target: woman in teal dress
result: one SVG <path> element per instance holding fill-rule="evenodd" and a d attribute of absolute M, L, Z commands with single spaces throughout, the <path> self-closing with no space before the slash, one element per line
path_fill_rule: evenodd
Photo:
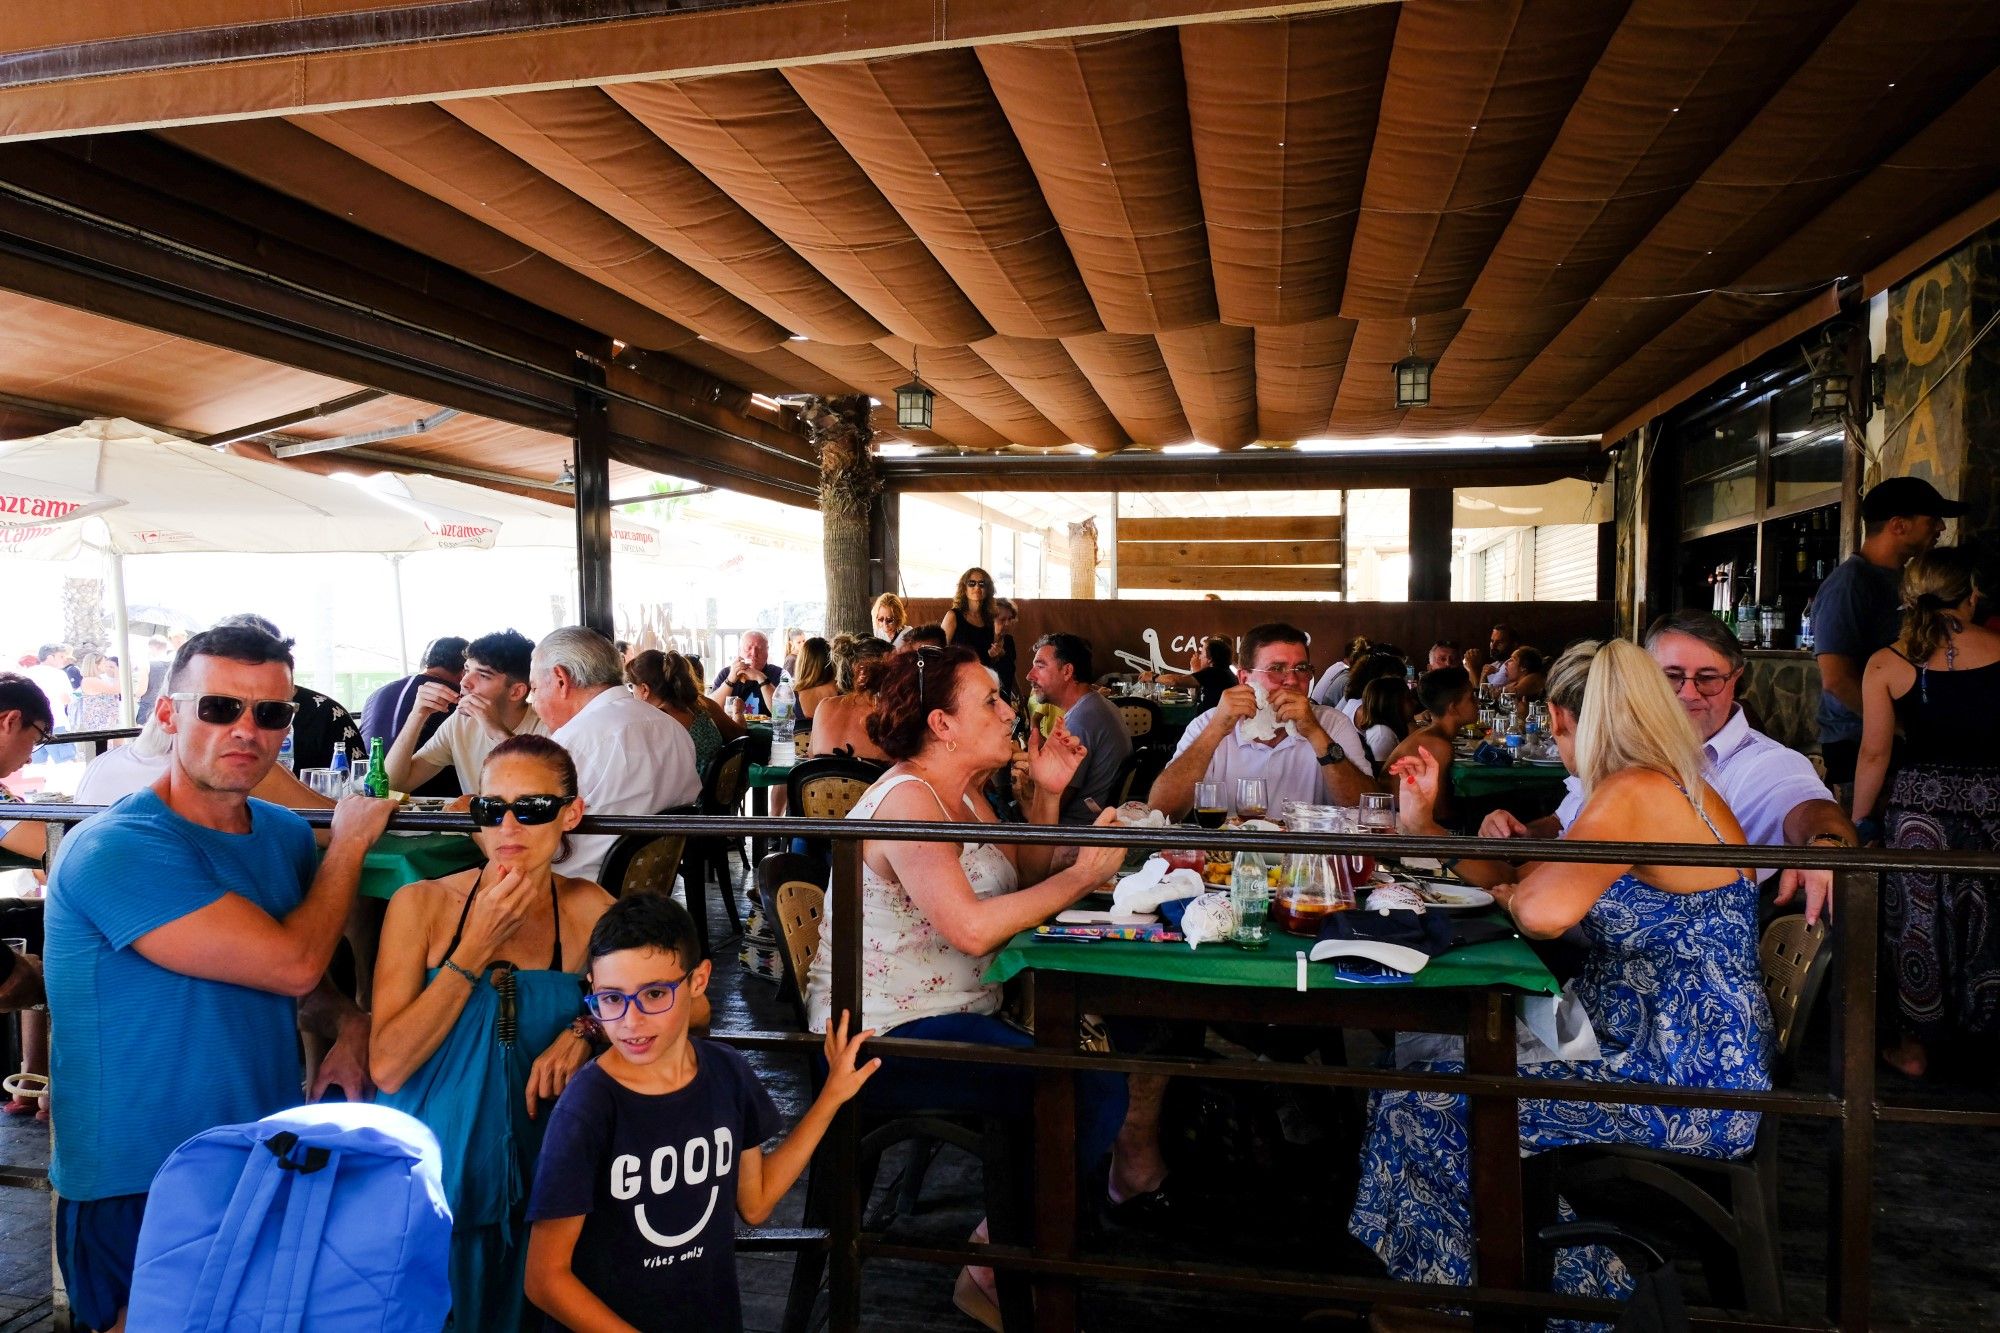
<path fill-rule="evenodd" d="M 516 736 L 495 747 L 485 764 L 471 808 L 485 867 L 404 887 L 390 900 L 375 977 L 370 1065 L 382 1102 L 418 1117 L 435 1132 L 444 1151 L 444 1183 L 454 1220 L 450 1268 L 454 1327 L 460 1333 L 509 1333 L 541 1326 L 521 1294 L 526 1232 L 522 1219 L 547 1112 L 591 1049 L 570 1027 L 579 1016 L 588 936 L 613 899 L 596 884 L 553 874 L 566 833 L 584 817 L 574 765 L 564 748 L 544 736 Z"/>

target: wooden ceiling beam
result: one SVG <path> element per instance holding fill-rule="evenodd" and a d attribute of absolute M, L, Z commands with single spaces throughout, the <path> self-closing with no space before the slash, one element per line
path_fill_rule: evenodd
<path fill-rule="evenodd" d="M 222 0 L 202 6 L 203 27 L 178 29 L 147 6 L 64 5 L 16 25 L 0 42 L 0 139 L 40 138 L 614 82 L 657 80 L 1186 24 L 1323 12 L 1389 0 L 1098 0 L 991 0 L 947 7 L 934 0 L 806 0 L 752 5 L 716 0 L 479 0 L 393 6 L 325 6 L 311 16 L 274 19 L 263 0 Z"/>
<path fill-rule="evenodd" d="M 1481 450 L 1383 449 L 1349 453 L 1308 453 L 1293 451 L 1247 451 L 1224 455 L 1167 455 L 1127 452 L 1091 457 L 1077 455 L 908 458 L 880 459 L 877 466 L 887 490 L 898 492 L 1061 491 L 1065 492 L 1319 490 L 1401 488 L 1438 485 L 1441 476 L 1455 486 L 1529 485 L 1571 477 L 1595 481 L 1606 475 L 1610 458 L 1592 442 Z"/>

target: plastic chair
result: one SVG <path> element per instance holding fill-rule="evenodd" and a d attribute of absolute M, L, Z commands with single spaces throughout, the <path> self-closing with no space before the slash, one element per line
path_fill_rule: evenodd
<path fill-rule="evenodd" d="M 1586 1220 L 1627 1227 L 1637 1217 L 1646 1228 L 1669 1233 L 1698 1258 L 1709 1281 L 1711 1304 L 1763 1314 L 1783 1314 L 1783 1291 L 1777 1221 L 1777 1120 L 1763 1118 L 1752 1151 L 1741 1159 L 1718 1160 L 1633 1144 L 1574 1145 L 1536 1154 L 1523 1162 L 1529 1218 L 1554 1216 L 1558 1196 Z M 1830 932 L 1825 923 L 1807 926 L 1801 914 L 1775 920 L 1762 934 L 1760 958 L 1773 1019 L 1774 1083 L 1786 1077 L 1831 965 Z M 1537 1246 L 1532 1261 L 1543 1286 L 1550 1279 L 1553 1251 Z"/>
<path fill-rule="evenodd" d="M 1118 712 L 1128 734 L 1137 748 L 1150 746 L 1153 738 L 1163 731 L 1162 715 L 1159 705 L 1151 699 L 1129 695 L 1113 696 L 1109 701 Z"/>
<path fill-rule="evenodd" d="M 857 1186 L 864 1202 L 871 1196 L 885 1154 L 898 1144 L 911 1144 L 911 1158 L 895 1192 L 896 1206 L 912 1212 L 918 1200 L 923 1175 L 939 1146 L 948 1143 L 980 1158 L 990 1233 L 996 1241 L 1027 1236 L 1027 1211 L 1019 1190 L 1027 1157 L 1014 1126 L 1004 1120 L 958 1112 L 871 1114 L 863 1106 Z M 812 860 L 793 853 L 776 853 L 759 864 L 758 884 L 774 911 L 789 994 L 802 1029 L 808 1027 L 804 983 L 823 928 L 826 894 Z M 827 1264 L 825 1250 L 805 1250 L 795 1261 L 781 1333 L 805 1333 Z M 1004 1273 L 998 1280 L 1004 1327 L 1025 1330 L 1032 1322 L 1032 1298 L 1025 1281 Z M 809 1174 L 804 1215 L 808 1226 L 827 1226 L 829 1205 L 818 1169 Z M 816 1060 L 808 1066 L 812 1090 L 816 1097 L 822 1076 Z M 877 1213 L 863 1223 L 869 1230 L 882 1230 L 888 1218 Z"/>

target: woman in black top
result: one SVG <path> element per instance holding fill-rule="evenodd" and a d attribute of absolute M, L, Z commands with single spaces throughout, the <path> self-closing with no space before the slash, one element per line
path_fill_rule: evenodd
<path fill-rule="evenodd" d="M 947 637 L 948 645 L 966 646 L 984 661 L 993 643 L 993 626 L 992 607 L 994 588 L 992 577 L 985 570 L 975 567 L 964 572 L 957 584 L 952 607 L 941 618 L 940 625 Z"/>
<path fill-rule="evenodd" d="M 1866 825 L 1882 793 L 1898 722 L 1904 733 L 1899 766 L 1888 786 L 1883 830 L 1890 848 L 1987 852 L 2000 848 L 2000 714 L 2000 634 L 1976 625 L 1971 616 L 1979 593 L 1970 549 L 1946 546 L 1916 557 L 1906 566 L 1901 585 L 1902 617 L 1899 641 L 1869 658 L 1862 681 L 1863 727 L 1852 808 L 1857 825 Z M 1909 870 L 1886 875 L 1882 904 L 1885 941 L 1896 986 L 1896 1022 L 1883 1058 L 1912 1077 L 1925 1074 L 1930 1046 L 1945 1038 L 2000 1035 L 2000 927 L 1988 907 L 2000 883 L 1993 876 Z"/>
<path fill-rule="evenodd" d="M 1218 706 L 1222 693 L 1238 684 L 1238 678 L 1233 666 L 1233 649 L 1228 638 L 1210 637 L 1204 641 L 1203 651 L 1191 657 L 1189 673 L 1161 673 L 1157 678 L 1161 683 L 1178 686 L 1194 685 L 1200 690 L 1199 707 L 1203 712 Z"/>

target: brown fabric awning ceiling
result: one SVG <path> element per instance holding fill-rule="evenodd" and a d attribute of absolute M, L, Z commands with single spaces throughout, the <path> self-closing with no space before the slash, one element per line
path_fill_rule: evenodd
<path fill-rule="evenodd" d="M 1078 443 L 1096 449 L 1393 435 L 1601 433 L 1713 359 L 1993 193 L 2000 165 L 2000 6 L 1989 0 L 1410 0 L 1273 19 L 1237 20 L 690 77 L 462 98 L 157 130 L 163 138 L 633 345 L 664 351 L 764 395 L 861 390 L 886 401 L 915 367 L 939 395 L 934 430 L 901 438 L 981 449 Z M 1390 367 L 1413 351 L 1436 362 L 1430 406 L 1397 409 Z"/>

